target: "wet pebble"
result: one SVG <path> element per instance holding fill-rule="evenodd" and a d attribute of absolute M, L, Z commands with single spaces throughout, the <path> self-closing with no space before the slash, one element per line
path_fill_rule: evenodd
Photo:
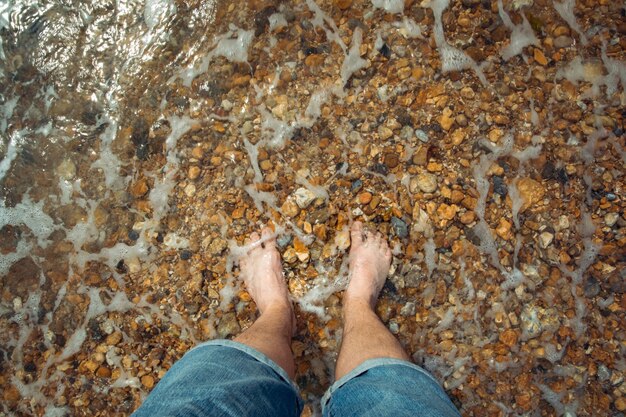
<path fill-rule="evenodd" d="M 555 48 L 565 48 L 571 46 L 573 42 L 572 38 L 568 36 L 562 35 L 563 36 L 559 36 L 554 39 L 553 44 Z"/>
<path fill-rule="evenodd" d="M 406 238 L 408 235 L 408 227 L 406 223 L 401 219 L 395 216 L 394 215 L 391 219 L 391 224 L 393 228 L 396 235 L 400 238 Z"/>
<path fill-rule="evenodd" d="M 316 197 L 314 193 L 309 190 L 305 188 L 300 188 L 295 191 L 294 195 L 296 203 L 301 209 L 305 209 L 310 206 L 310 204 L 314 201 Z"/>
<path fill-rule="evenodd" d="M 230 312 L 223 315 L 219 323 L 217 328 L 217 332 L 220 338 L 225 338 L 238 334 L 241 330 L 240 326 L 236 317 L 235 313 Z"/>
<path fill-rule="evenodd" d="M 356 192 L 360 191 L 363 186 L 363 182 L 359 179 L 356 180 L 351 183 L 351 192 Z"/>
<path fill-rule="evenodd" d="M 280 249 L 284 248 L 289 245 L 292 241 L 294 237 L 290 234 L 286 233 L 286 234 L 279 235 L 277 238 L 277 244 Z"/>
<path fill-rule="evenodd" d="M 492 178 L 493 186 L 493 192 L 505 198 L 508 192 L 508 188 L 502 177 L 498 176 L 493 176 Z"/>
<path fill-rule="evenodd" d="M 427 133 L 424 131 L 420 129 L 416 129 L 415 131 L 415 135 L 421 142 L 426 143 L 429 141 L 429 137 Z"/>
<path fill-rule="evenodd" d="M 438 185 L 437 180 L 437 176 L 433 174 L 429 173 L 420 173 L 418 176 L 413 178 L 410 183 L 409 186 L 411 192 L 414 193 L 420 190 L 425 193 L 434 193 L 437 189 Z"/>
<path fill-rule="evenodd" d="M 610 227 L 613 227 L 617 222 L 619 218 L 619 214 L 617 213 L 613 213 L 613 212 L 605 215 L 604 220 L 606 225 Z"/>

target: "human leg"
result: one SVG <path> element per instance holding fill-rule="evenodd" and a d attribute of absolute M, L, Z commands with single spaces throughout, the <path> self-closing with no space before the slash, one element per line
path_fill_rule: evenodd
<path fill-rule="evenodd" d="M 264 228 L 262 232 L 263 243 L 251 250 L 247 258 L 241 260 L 241 273 L 249 293 L 255 301 L 261 314 L 252 326 L 234 339 L 263 353 L 283 368 L 293 380 L 295 374 L 295 368 L 293 356 L 291 349 L 291 340 L 295 325 L 295 319 L 291 303 L 288 296 L 288 290 L 283 276 L 280 255 L 275 246 L 275 239 L 271 238 L 272 232 L 270 228 Z M 260 242 L 258 234 L 252 233 L 250 243 Z"/>
<path fill-rule="evenodd" d="M 259 319 L 248 329 L 232 341 L 226 340 L 215 340 L 207 342 L 193 348 L 171 368 L 133 415 L 133 417 L 175 416 L 250 417 L 299 416 L 302 406 L 297 387 L 293 382 L 294 367 L 290 344 L 295 321 L 274 240 L 269 229 L 263 229 L 263 245 L 257 233 L 251 236 L 252 249 L 241 265 L 242 276 L 261 313 Z"/>
<path fill-rule="evenodd" d="M 378 318 L 374 310 L 378 295 L 386 279 L 390 265 L 391 253 L 387 243 L 381 235 L 364 230 L 360 222 L 355 222 L 352 227 L 351 234 L 352 244 L 350 254 L 350 281 L 344 296 L 343 309 L 344 327 L 342 343 L 336 365 L 335 378 L 339 379 L 368 359 L 383 358 L 393 358 L 405 360 L 410 360 L 398 341 Z"/>
<path fill-rule="evenodd" d="M 364 231 L 360 222 L 354 222 L 351 231 L 352 247 L 350 253 L 350 281 L 344 296 L 344 333 L 335 372 L 336 381 L 329 389 L 322 400 L 323 417 L 357 416 L 364 417 L 386 415 L 397 417 L 412 417 L 417 415 L 425 417 L 460 417 L 458 411 L 433 377 L 425 370 L 410 362 L 407 354 L 397 340 L 377 317 L 374 310 L 378 295 L 387 277 L 391 256 L 388 245 L 381 235 Z"/>

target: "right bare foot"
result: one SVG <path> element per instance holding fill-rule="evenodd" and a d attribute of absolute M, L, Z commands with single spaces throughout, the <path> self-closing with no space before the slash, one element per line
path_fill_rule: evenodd
<path fill-rule="evenodd" d="M 364 230 L 361 222 L 357 221 L 352 224 L 351 231 L 351 248 L 349 256 L 349 268 L 350 280 L 344 296 L 344 301 L 364 301 L 374 308 L 379 294 L 386 280 L 389 270 L 391 259 L 391 252 L 387 242 L 380 232 L 376 233 Z"/>

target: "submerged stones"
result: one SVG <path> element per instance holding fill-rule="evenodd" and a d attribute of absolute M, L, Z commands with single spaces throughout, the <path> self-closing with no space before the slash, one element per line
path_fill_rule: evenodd
<path fill-rule="evenodd" d="M 148 33 L 142 16 L 124 15 L 129 24 L 117 31 L 115 49 L 129 55 L 120 77 L 80 71 L 80 83 L 58 78 L 72 75 L 33 40 L 28 49 L 46 75 L 39 78 L 32 64 L 21 65 L 23 48 L 5 48 L 12 83 L 0 84 L 5 100 L 0 106 L 3 158 L 0 169 L 0 268 L 3 272 L 0 309 L 0 345 L 11 346 L 11 354 L 0 351 L 0 385 L 9 413 L 129 414 L 178 357 L 202 339 L 235 336 L 257 318 L 253 302 L 240 280 L 236 248 L 264 224 L 274 228 L 299 323 L 294 346 L 307 415 L 315 415 L 317 397 L 330 380 L 325 364 L 333 362 L 340 344 L 342 291 L 348 278 L 351 222 L 360 220 L 389 239 L 394 259 L 376 311 L 413 357 L 445 385 L 465 415 L 597 413 L 606 416 L 622 407 L 623 368 L 614 358 L 623 329 L 624 268 L 620 248 L 624 246 L 623 151 L 623 86 L 619 81 L 623 52 L 621 10 L 615 2 L 577 3 L 575 16 L 589 44 L 547 3 L 523 1 L 503 3 L 516 35 L 484 1 L 464 0 L 462 5 L 428 1 L 435 14 L 412 2 L 366 2 L 340 1 L 264 4 L 232 2 L 213 16 L 206 7 L 177 10 L 173 25 L 157 25 Z M 93 47 L 93 24 L 115 23 L 115 10 L 100 8 L 97 19 L 84 21 L 84 48 Z M 107 50 L 69 60 L 73 69 L 108 68 Z M 138 57 L 125 48 L 136 43 L 138 27 L 144 47 Z M 519 53 L 508 61 L 499 59 L 509 46 Z"/>

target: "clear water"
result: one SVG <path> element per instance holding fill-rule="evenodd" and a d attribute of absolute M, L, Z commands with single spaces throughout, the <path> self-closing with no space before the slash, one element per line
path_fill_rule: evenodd
<path fill-rule="evenodd" d="M 475 10 L 441 0 L 412 6 L 397 14 L 397 2 L 358 3 L 344 13 L 333 3 L 310 0 L 273 6 L 260 2 L 141 0 L 88 2 L 20 0 L 0 3 L 0 385 L 4 394 L 0 412 L 17 415 L 129 414 L 176 359 L 197 341 L 234 334 L 252 322 L 255 312 L 237 279 L 237 259 L 245 236 L 267 222 L 275 224 L 300 323 L 294 347 L 300 365 L 298 377 L 310 413 L 319 412 L 317 401 L 329 383 L 340 337 L 339 292 L 346 282 L 346 228 L 352 218 L 364 219 L 390 237 L 395 255 L 390 285 L 383 292 L 379 313 L 417 361 L 435 374 L 468 415 L 533 412 L 516 408 L 515 380 L 522 378 L 532 387 L 534 412 L 593 414 L 591 380 L 607 386 L 624 371 L 623 328 L 614 322 L 622 310 L 623 257 L 615 256 L 623 242 L 624 109 L 624 53 L 618 25 L 623 6 L 606 4 L 577 24 L 569 18 L 567 1 L 559 6 L 536 4 L 527 10 L 545 25 L 534 31 L 521 15 L 493 7 L 483 12 L 507 27 L 507 38 L 494 47 L 484 30 L 473 35 L 452 22 Z M 547 67 L 538 64 L 532 48 L 569 22 L 571 46 Z M 542 184 L 545 193 L 528 210 L 521 195 L 529 177 Z M 438 178 L 437 195 L 414 190 L 411 181 L 427 171 Z M 581 349 L 611 352 L 612 359 L 578 359 Z M 470 120 L 442 131 L 446 111 Z M 463 50 L 475 41 L 486 51 L 479 63 Z M 509 202 L 495 191 L 494 174 L 507 184 Z M 358 195 L 367 189 L 379 203 L 360 205 Z M 502 225 L 500 218 L 508 219 L 511 237 L 491 233 Z M 502 334 L 513 328 L 517 339 L 509 346 Z M 555 240 L 544 247 L 538 242 L 545 231 Z M 458 212 L 452 221 L 443 212 L 452 205 Z M 417 162 L 426 151 L 434 166 Z M 290 215 L 296 200 L 307 208 Z M 503 122 L 491 120 L 494 112 L 509 117 Z M 474 219 L 460 221 L 466 211 L 474 211 Z M 406 66 L 419 71 L 400 77 Z M 469 195 L 475 202 L 466 207 L 461 201 Z"/>

